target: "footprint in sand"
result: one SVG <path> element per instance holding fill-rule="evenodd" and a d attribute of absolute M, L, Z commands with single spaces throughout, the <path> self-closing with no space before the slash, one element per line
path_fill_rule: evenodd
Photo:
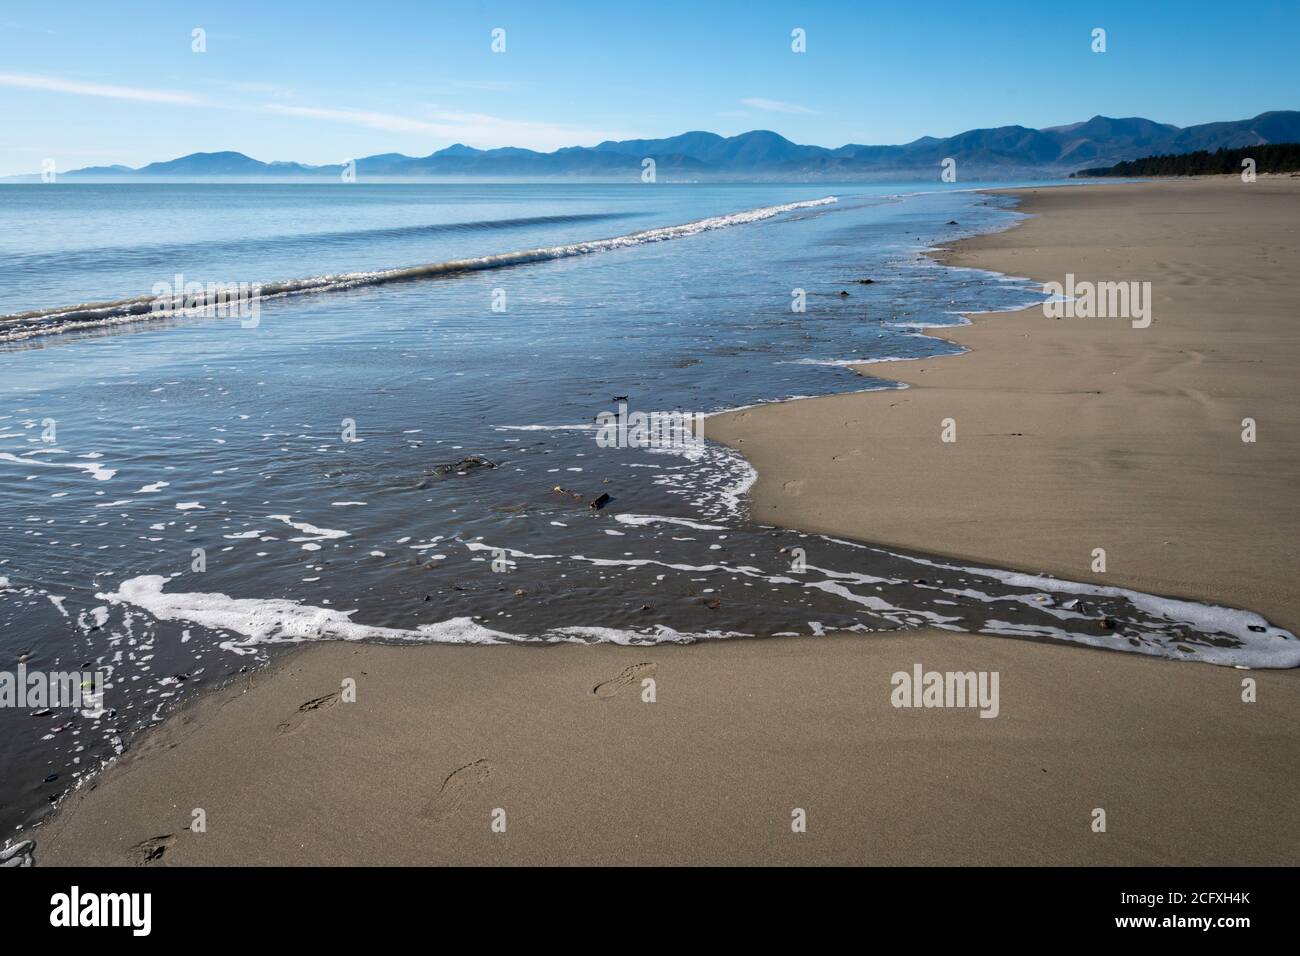
<path fill-rule="evenodd" d="M 301 705 L 293 715 L 278 725 L 277 732 L 281 734 L 292 734 L 300 728 L 309 715 L 317 711 L 331 707 L 339 700 L 338 692 L 333 692 L 321 697 L 310 700 Z"/>
<path fill-rule="evenodd" d="M 444 820 L 456 813 L 461 807 L 471 792 L 487 780 L 494 772 L 493 766 L 484 759 L 478 759 L 454 771 L 444 780 L 439 792 L 424 808 L 419 815 L 425 819 Z"/>
<path fill-rule="evenodd" d="M 656 665 L 652 663 L 639 663 L 627 667 L 615 677 L 596 685 L 592 690 L 592 694 L 601 699 L 605 699 L 615 696 L 621 688 L 646 677 L 653 676 L 656 672 Z"/>
<path fill-rule="evenodd" d="M 148 866 L 162 861 L 166 853 L 176 842 L 175 836 L 170 834 L 160 836 L 148 839 L 132 847 L 129 852 L 135 866 Z"/>
<path fill-rule="evenodd" d="M 805 483 L 801 480 L 791 480 L 785 482 L 782 487 L 785 494 L 791 496 L 798 496 L 802 493 Z"/>

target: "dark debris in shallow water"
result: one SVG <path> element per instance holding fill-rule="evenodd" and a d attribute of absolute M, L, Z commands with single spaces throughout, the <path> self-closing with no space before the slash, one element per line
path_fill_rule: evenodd
<path fill-rule="evenodd" d="M 499 463 L 485 457 L 477 455 L 469 455 L 456 462 L 439 464 L 432 469 L 432 474 L 439 477 L 455 474 L 462 475 L 478 469 L 494 469 L 498 467 Z"/>

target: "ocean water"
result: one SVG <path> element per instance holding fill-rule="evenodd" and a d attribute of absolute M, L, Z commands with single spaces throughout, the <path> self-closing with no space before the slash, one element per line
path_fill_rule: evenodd
<path fill-rule="evenodd" d="M 758 402 L 893 386 L 887 361 L 956 350 L 919 330 L 1041 300 L 1040 287 L 1023 279 L 939 266 L 923 253 L 936 244 L 1015 223 L 1011 199 L 928 185 L 337 185 L 72 185 L 0 187 L 0 316 L 0 355 L 0 671 L 102 671 L 104 694 L 79 709 L 0 707 L 0 834 L 37 822 L 44 811 L 183 697 L 259 663 L 280 646 L 319 639 L 413 642 L 557 641 L 643 643 L 933 627 L 1073 643 L 1218 664 L 1296 666 L 1300 642 L 1252 613 L 954 562 L 758 525 L 747 516 L 745 492 L 756 476 L 742 457 L 708 440 L 708 414 Z M 188 282 L 261 286 L 255 317 L 151 309 L 155 286 Z M 695 433 L 658 447 L 622 447 L 599 416 L 622 412 L 695 415 Z M 854 374 L 849 361 L 879 361 L 879 379 Z"/>

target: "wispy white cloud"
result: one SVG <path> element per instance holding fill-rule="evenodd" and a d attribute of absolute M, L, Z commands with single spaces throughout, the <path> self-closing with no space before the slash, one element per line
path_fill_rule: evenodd
<path fill-rule="evenodd" d="M 563 146 L 623 137 L 624 133 L 533 121 L 514 120 L 478 113 L 432 112 L 422 118 L 374 111 L 266 104 L 259 109 L 264 112 L 332 121 L 392 132 L 425 134 L 442 139 L 449 139 L 485 148 L 501 146 L 518 146 L 540 150 L 550 150 Z"/>
<path fill-rule="evenodd" d="M 753 109 L 771 112 L 794 114 L 811 114 L 816 111 L 803 106 L 776 100 L 755 97 L 743 99 L 742 104 Z"/>
<path fill-rule="evenodd" d="M 119 86 L 29 74 L 0 73 L 0 86 L 90 96 L 284 116 L 338 123 L 393 133 L 422 135 L 437 140 L 457 141 L 483 148 L 517 146 L 541 150 L 552 150 L 558 147 L 628 137 L 626 132 L 528 120 L 517 120 L 479 113 L 434 110 L 408 115 L 369 110 L 269 103 L 247 104 L 222 102 L 192 93 L 168 90 Z M 291 95 L 292 91 L 282 90 L 263 84 L 245 83 L 242 90 L 250 94 Z"/>
<path fill-rule="evenodd" d="M 293 89 L 277 84 L 261 82 L 245 82 L 241 81 L 228 84 L 232 89 L 242 93 L 265 96 L 273 96 L 279 98 L 293 98 L 297 95 Z"/>
<path fill-rule="evenodd" d="M 69 80 L 39 75 L 0 73 L 0 86 L 74 94 L 117 99 L 187 105 L 202 105 L 205 101 L 200 97 L 189 93 L 120 86 Z"/>
<path fill-rule="evenodd" d="M 56 155 L 65 156 L 118 157 L 125 157 L 131 155 L 127 152 L 118 150 L 84 149 L 72 149 L 63 147 L 39 146 L 5 146 L 0 148 L 0 152 L 5 152 L 35 154 L 47 157 Z"/>
<path fill-rule="evenodd" d="M 53 36 L 58 36 L 57 32 L 51 29 L 43 27 L 35 27 L 12 21 L 4 21 L 0 23 L 0 28 L 7 32 L 20 31 L 37 32 Z"/>
<path fill-rule="evenodd" d="M 346 123 L 352 125 L 392 132 L 419 132 L 428 133 L 441 132 L 437 126 L 426 121 L 380 112 L 345 109 L 293 106 L 282 104 L 267 104 L 259 108 L 261 112 Z"/>
<path fill-rule="evenodd" d="M 523 84 L 513 81 L 487 80 L 454 80 L 451 85 L 457 88 L 491 92 L 509 92 L 519 88 Z"/>

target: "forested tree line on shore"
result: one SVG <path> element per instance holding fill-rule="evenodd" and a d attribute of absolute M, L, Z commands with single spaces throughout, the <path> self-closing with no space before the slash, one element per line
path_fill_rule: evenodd
<path fill-rule="evenodd" d="M 1221 148 L 1215 152 L 1203 151 L 1172 155 L 1159 155 L 1121 162 L 1109 167 L 1101 167 L 1081 170 L 1073 173 L 1071 178 L 1092 177 L 1145 177 L 1210 175 L 1242 172 L 1244 159 L 1254 160 L 1256 173 L 1278 173 L 1300 171 L 1300 142 L 1261 145 L 1232 149 Z"/>

